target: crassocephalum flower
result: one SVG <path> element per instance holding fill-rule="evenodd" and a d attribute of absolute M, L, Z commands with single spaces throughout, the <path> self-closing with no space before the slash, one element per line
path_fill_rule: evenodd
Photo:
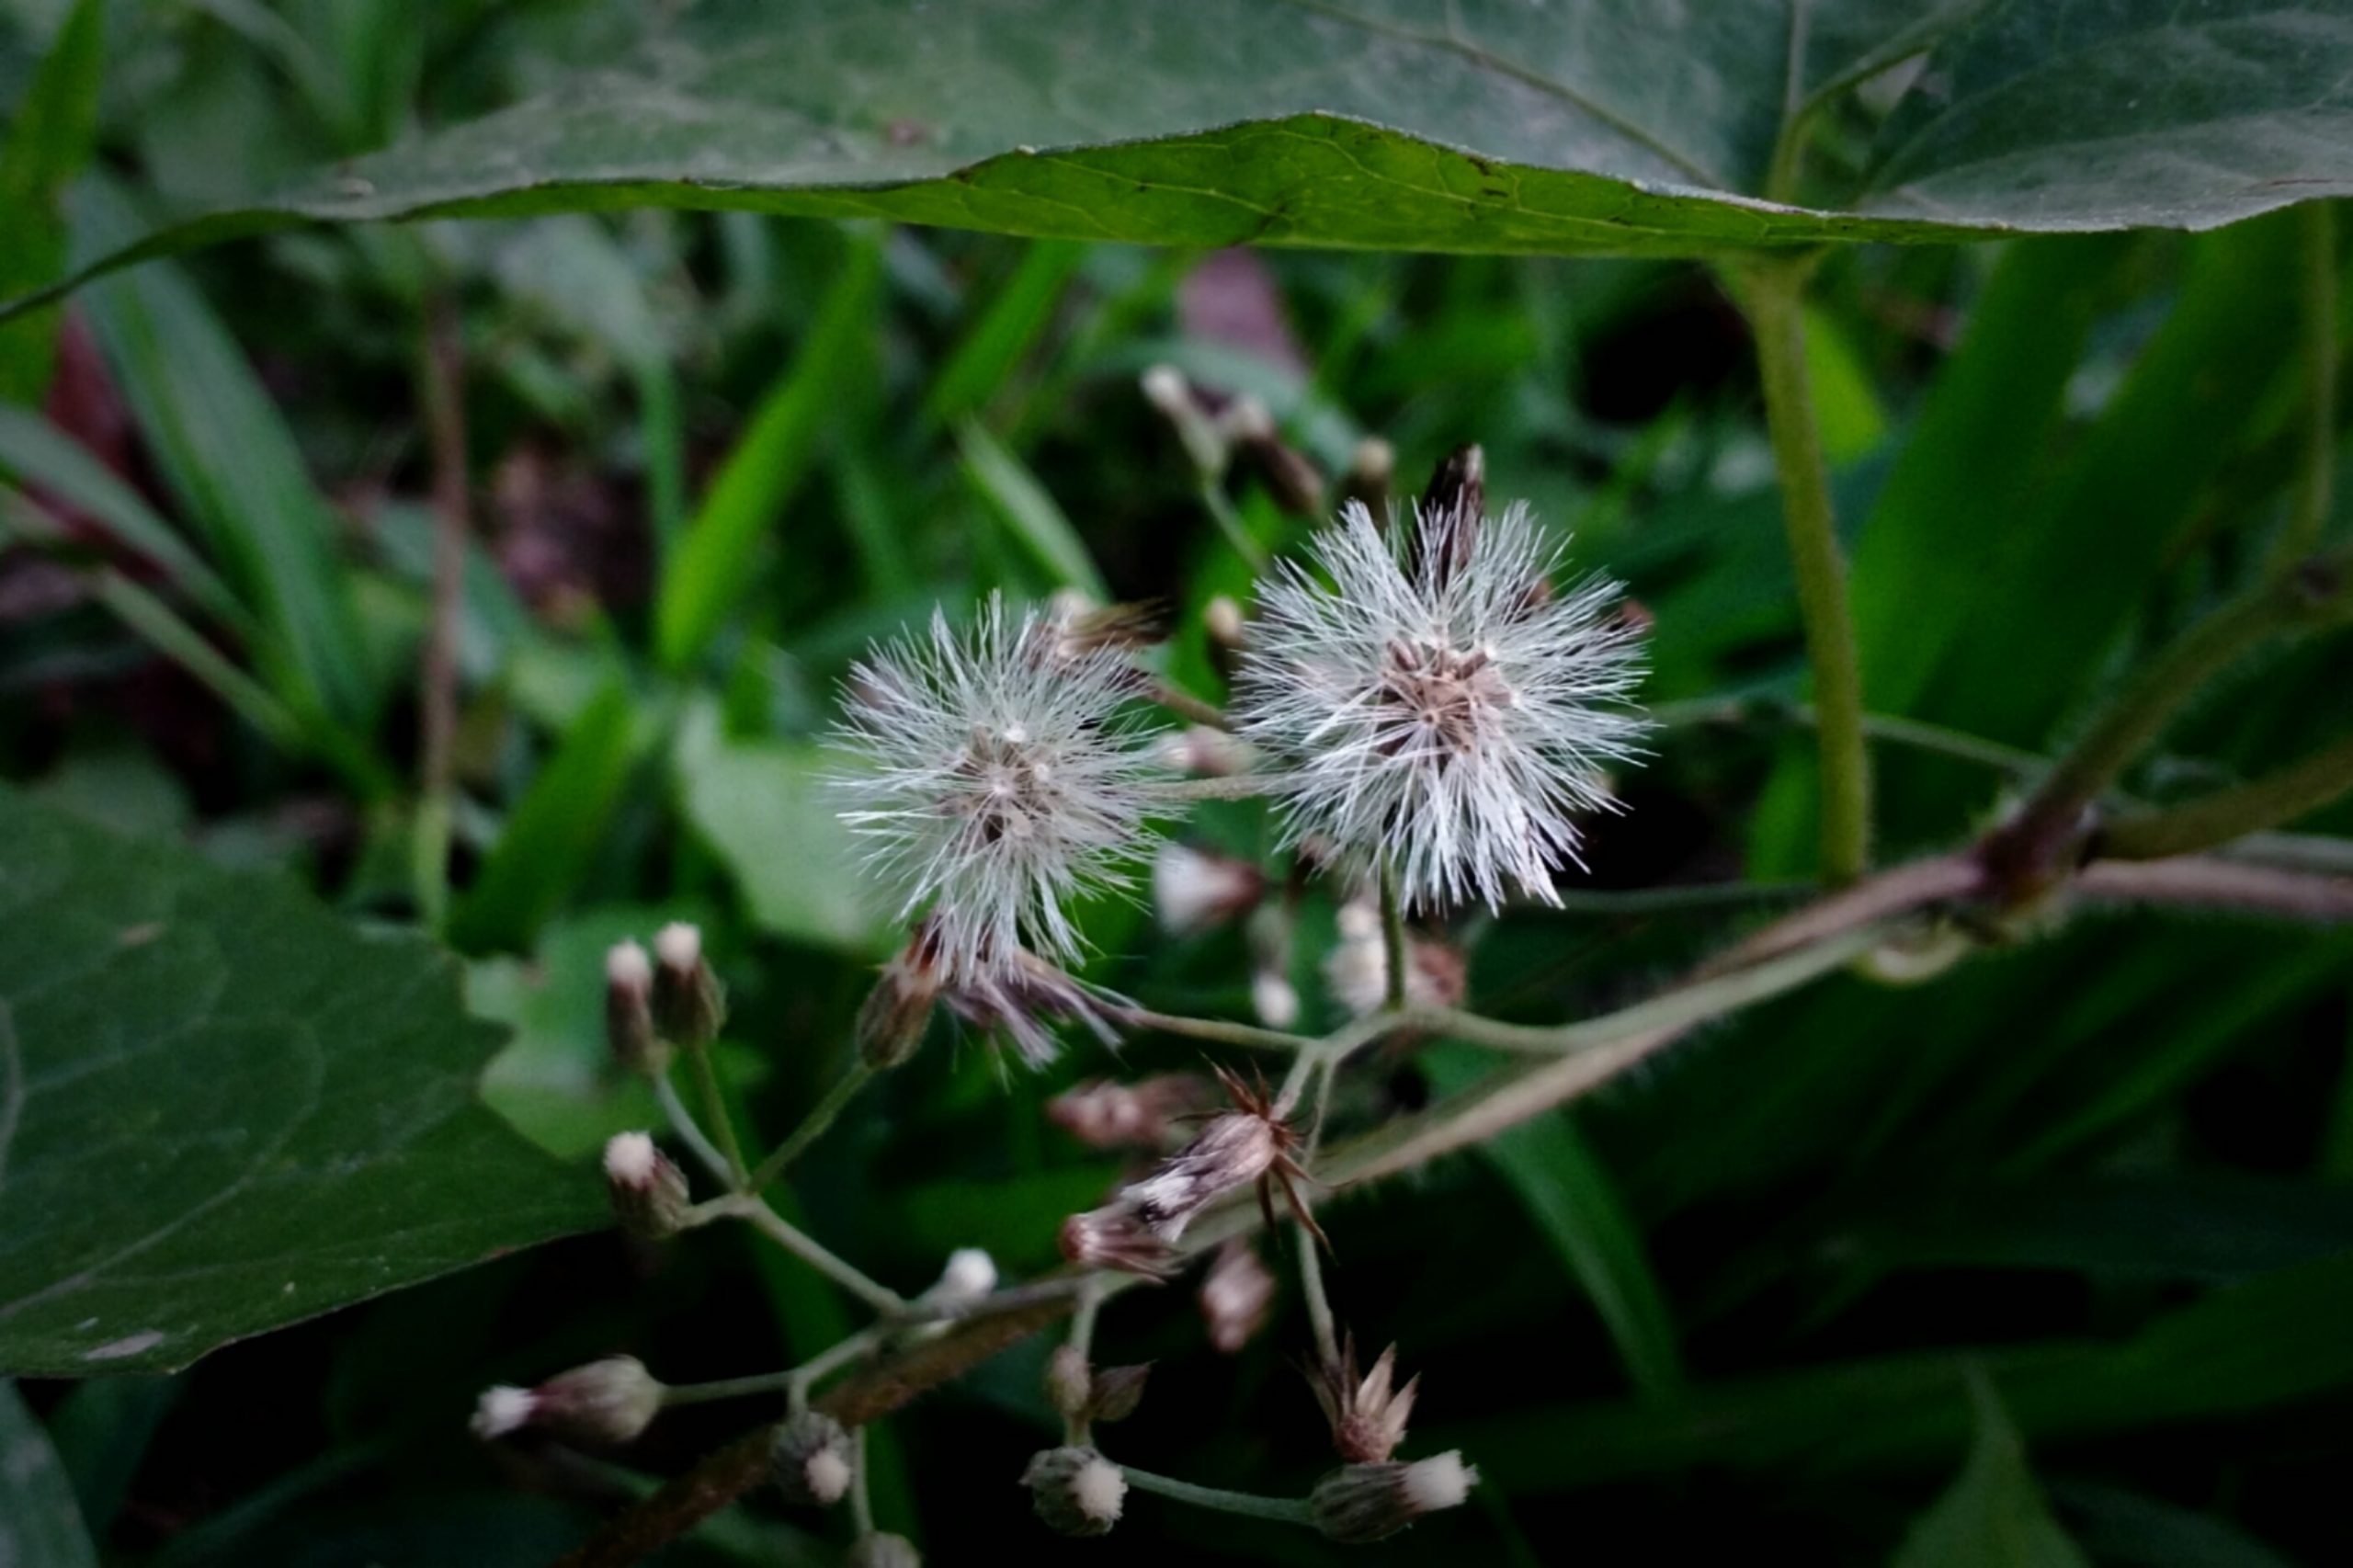
<path fill-rule="evenodd" d="M 1127 881 L 1126 869 L 1147 846 L 1153 737 L 1122 720 L 1125 708 L 1146 686 L 1129 653 L 1142 631 L 1118 609 L 1091 616 L 1015 614 L 993 596 L 972 628 L 958 632 L 937 612 L 928 632 L 881 649 L 854 669 L 842 734 L 861 766 L 841 783 L 858 803 L 841 815 L 873 845 L 873 863 L 904 891 L 904 918 L 928 910 L 927 931 L 944 990 L 1002 983 L 1024 949 L 1058 964 L 1075 960 L 1083 946 L 1065 908 L 1070 901 Z"/>
<path fill-rule="evenodd" d="M 1311 546 L 1315 572 L 1287 565 L 1269 582 L 1239 671 L 1234 710 L 1239 731 L 1285 779 L 1280 796 L 1290 842 L 1324 838 L 1362 867 L 1390 856 L 1409 905 L 1436 909 L 1476 899 L 1495 906 L 1514 891 L 1551 901 L 1553 872 L 1577 858 L 1576 813 L 1611 807 L 1601 769 L 1631 757 L 1642 722 L 1622 709 L 1641 677 L 1637 633 L 1611 615 L 1616 585 L 1597 581 L 1557 596 L 1549 582 L 1559 557 L 1518 503 L 1494 519 L 1467 508 L 1419 512 L 1410 540 L 1401 527 L 1382 531 L 1361 504 L 1349 503 L 1338 527 L 1323 531 Z"/>

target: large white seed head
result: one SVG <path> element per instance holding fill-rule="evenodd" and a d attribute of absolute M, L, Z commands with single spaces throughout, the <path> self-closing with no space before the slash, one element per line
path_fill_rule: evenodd
<path fill-rule="evenodd" d="M 958 632 L 937 612 L 927 633 L 879 650 L 854 670 L 842 732 L 859 766 L 841 783 L 857 804 L 841 814 L 871 846 L 871 863 L 900 888 L 905 918 L 927 912 L 942 978 L 950 986 L 1001 977 L 1023 947 L 1063 964 L 1076 960 L 1083 946 L 1066 906 L 1093 892 L 1126 884 L 1132 861 L 1148 847 L 1152 742 L 1126 719 L 1143 680 L 1123 648 L 1067 636 L 1060 620 L 1033 613 L 1017 616 L 993 596 L 973 626 Z"/>
<path fill-rule="evenodd" d="M 1602 771 L 1632 757 L 1643 723 L 1625 708 L 1641 677 L 1638 633 L 1613 614 L 1616 585 L 1597 581 L 1560 595 L 1550 585 L 1559 556 L 1519 504 L 1495 519 L 1445 512 L 1419 517 L 1412 543 L 1402 528 L 1381 530 L 1362 505 L 1350 502 L 1339 525 L 1317 535 L 1309 569 L 1286 564 L 1268 584 L 1238 675 L 1234 711 L 1240 731 L 1289 781 L 1281 796 L 1290 842 L 1323 838 L 1364 868 L 1384 855 L 1395 862 L 1404 896 L 1415 908 L 1441 909 L 1475 900 L 1495 906 L 1515 892 L 1552 902 L 1553 873 L 1577 859 L 1576 815 L 1614 807 Z"/>

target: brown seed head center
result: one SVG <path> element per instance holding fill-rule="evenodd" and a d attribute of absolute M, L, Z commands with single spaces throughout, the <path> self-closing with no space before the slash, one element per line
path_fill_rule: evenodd
<path fill-rule="evenodd" d="M 1377 694 L 1407 722 L 1454 754 L 1468 752 L 1487 733 L 1499 711 L 1511 706 L 1515 696 L 1485 648 L 1458 651 L 1440 640 L 1398 640 L 1390 643 Z"/>

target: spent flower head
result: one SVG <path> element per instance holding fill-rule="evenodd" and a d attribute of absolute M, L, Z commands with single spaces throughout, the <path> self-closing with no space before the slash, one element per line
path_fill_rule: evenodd
<path fill-rule="evenodd" d="M 1290 843 L 1322 838 L 1361 867 L 1390 856 L 1407 903 L 1427 910 L 1477 900 L 1495 906 L 1515 892 L 1551 901 L 1553 872 L 1577 858 L 1576 814 L 1611 807 L 1602 769 L 1632 757 L 1642 722 L 1624 710 L 1642 672 L 1637 631 L 1611 613 L 1617 585 L 1601 580 L 1556 595 L 1549 580 L 1559 558 L 1521 504 L 1484 518 L 1473 495 L 1462 504 L 1417 508 L 1415 529 L 1383 528 L 1356 502 L 1312 543 L 1312 568 L 1286 564 L 1268 584 L 1239 673 L 1234 710 L 1240 731 L 1285 778 L 1281 798 Z"/>
<path fill-rule="evenodd" d="M 1024 948 L 1061 964 L 1075 960 L 1084 946 L 1065 907 L 1071 901 L 1127 881 L 1126 869 L 1146 846 L 1153 740 L 1124 720 L 1128 705 L 1147 685 L 1130 655 L 1140 632 L 1125 617 L 1016 613 L 993 595 L 973 625 L 960 631 L 937 611 L 928 631 L 878 650 L 855 668 L 841 733 L 859 765 L 842 783 L 858 803 L 842 817 L 871 842 L 873 864 L 900 887 L 905 918 L 927 911 L 942 979 L 950 987 L 1001 978 Z"/>

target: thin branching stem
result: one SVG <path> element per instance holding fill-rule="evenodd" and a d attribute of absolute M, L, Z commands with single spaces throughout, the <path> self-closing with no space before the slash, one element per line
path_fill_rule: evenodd
<path fill-rule="evenodd" d="M 688 1060 L 712 1134 L 712 1141 L 725 1162 L 730 1186 L 738 1190 L 750 1190 L 749 1173 L 725 1100 L 724 1092 L 708 1044 L 688 1045 L 682 1052 Z"/>
<path fill-rule="evenodd" d="M 1282 775 L 1246 773 L 1225 776 L 1155 782 L 1150 788 L 1153 794 L 1165 801 L 1187 802 L 1202 801 L 1255 799 L 1280 792 L 1288 781 Z"/>
<path fill-rule="evenodd" d="M 1251 1517 L 1312 1527 L 1314 1522 L 1311 1506 L 1306 1499 L 1273 1497 L 1203 1486 L 1124 1465 L 1120 1467 L 1131 1488 L 1202 1508 Z"/>
<path fill-rule="evenodd" d="M 1753 326 L 1769 434 L 1780 479 L 1787 536 L 1797 579 L 1797 594 L 1813 678 L 1822 796 L 1822 869 L 1825 881 L 1836 887 L 1857 880 L 1870 864 L 1870 774 L 1864 733 L 1861 684 L 1845 576 L 1804 356 L 1803 291 L 1810 262 L 1777 256 L 1749 267 L 1745 303 Z"/>
<path fill-rule="evenodd" d="M 762 1199 L 749 1195 L 737 1195 L 718 1201 L 722 1211 L 741 1219 L 883 1316 L 897 1317 L 907 1312 L 905 1300 L 874 1280 L 787 1221 Z"/>
<path fill-rule="evenodd" d="M 678 1094 L 666 1070 L 654 1076 L 653 1085 L 657 1101 L 672 1130 L 708 1173 L 723 1185 L 733 1186 L 733 1175 L 723 1154 L 704 1132 Z"/>
<path fill-rule="evenodd" d="M 799 1126 L 752 1171 L 745 1184 L 747 1191 L 761 1192 L 787 1170 L 831 1126 L 858 1094 L 876 1074 L 878 1070 L 859 1058 L 849 1064 L 824 1098 L 804 1116 Z"/>
<path fill-rule="evenodd" d="M 2177 805 L 2121 817 L 2102 829 L 2095 842 L 2095 851 L 2103 859 L 2152 860 L 2196 853 L 2288 823 L 2328 804 L 2353 790 L 2353 733 L 2349 733 L 2303 759 L 2241 785 Z"/>

